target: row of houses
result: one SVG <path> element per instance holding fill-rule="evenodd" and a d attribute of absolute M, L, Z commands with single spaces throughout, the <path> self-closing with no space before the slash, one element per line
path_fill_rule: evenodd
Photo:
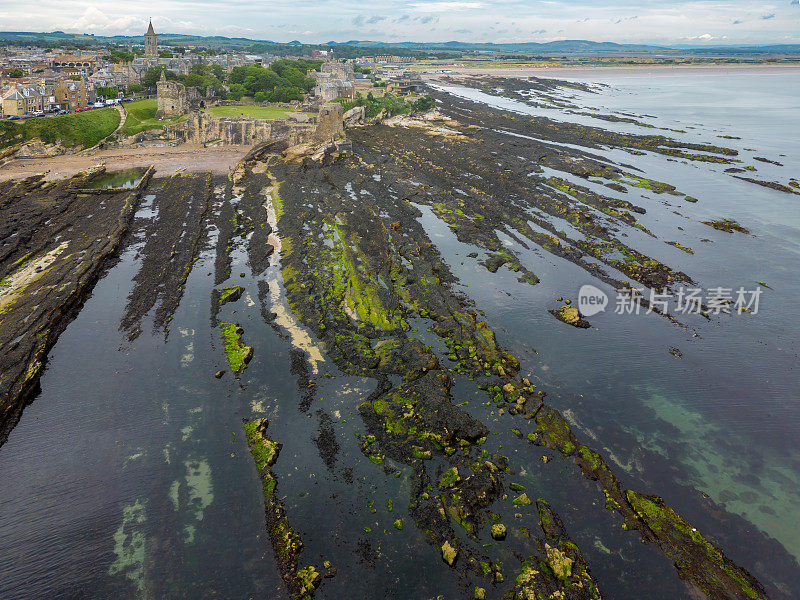
<path fill-rule="evenodd" d="M 61 78 L 54 84 L 47 84 L 43 82 L 26 83 L 18 82 L 13 82 L 0 94 L 0 105 L 3 117 L 14 116 L 23 116 L 41 111 L 47 112 L 57 108 L 73 111 L 86 106 L 97 99 L 93 87 L 89 86 L 84 78 L 77 80 L 72 80 Z"/>
<path fill-rule="evenodd" d="M 229 53 L 213 56 L 191 53 L 160 56 L 154 32 L 151 27 L 145 37 L 147 54 L 124 62 L 105 60 L 109 50 L 83 51 L 73 54 L 69 53 L 47 52 L 37 47 L 21 48 L 0 47 L 0 78 L 23 75 L 53 81 L 59 78 L 86 78 L 87 82 L 95 87 L 115 87 L 126 90 L 130 85 L 140 84 L 150 67 L 161 66 L 179 76 L 188 75 L 194 65 L 220 65 L 226 73 L 235 67 L 255 64 L 267 66 L 275 57 L 271 55 L 247 55 L 239 53 Z"/>

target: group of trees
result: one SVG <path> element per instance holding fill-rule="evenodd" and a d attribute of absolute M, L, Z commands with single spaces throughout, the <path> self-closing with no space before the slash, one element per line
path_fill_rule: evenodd
<path fill-rule="evenodd" d="M 167 80 L 176 80 L 188 87 L 195 87 L 203 94 L 209 86 L 216 94 L 237 101 L 247 96 L 258 102 L 286 102 L 303 99 L 303 95 L 311 91 L 316 81 L 308 75 L 309 71 L 319 69 L 322 61 L 281 59 L 270 64 L 267 68 L 255 65 L 236 67 L 225 77 L 224 70 L 220 64 L 206 65 L 193 65 L 188 75 L 179 76 L 161 66 L 152 66 L 144 75 L 141 86 L 130 85 L 128 93 L 137 93 L 148 89 L 152 91 L 165 71 Z M 223 83 L 229 87 L 227 94 Z"/>
<path fill-rule="evenodd" d="M 267 101 L 272 102 L 288 102 L 294 100 L 302 100 L 304 94 L 310 92 L 315 84 L 315 80 L 308 75 L 308 71 L 320 69 L 321 61 L 306 60 L 302 59 L 296 60 L 281 59 L 270 64 L 267 68 L 255 65 L 235 67 L 228 76 L 227 82 L 230 87 L 228 97 L 233 100 L 239 100 L 245 96 L 251 96 L 257 102 Z"/>
<path fill-rule="evenodd" d="M 116 86 L 98 86 L 96 90 L 98 96 L 106 99 L 119 97 L 119 88 Z"/>
<path fill-rule="evenodd" d="M 143 56 L 143 51 L 136 49 L 132 51 L 122 50 L 117 49 L 112 51 L 107 55 L 103 57 L 108 62 L 117 64 L 120 63 L 132 62 L 137 56 Z"/>
<path fill-rule="evenodd" d="M 129 92 L 136 92 L 154 88 L 164 72 L 168 80 L 176 80 L 188 87 L 193 87 L 204 93 L 208 87 L 212 87 L 217 95 L 224 92 L 223 84 L 224 76 L 224 71 L 220 64 L 206 65 L 197 64 L 192 66 L 189 74 L 180 76 L 162 66 L 154 66 L 149 68 L 142 79 L 142 85 L 134 89 L 134 85 L 129 87 Z"/>

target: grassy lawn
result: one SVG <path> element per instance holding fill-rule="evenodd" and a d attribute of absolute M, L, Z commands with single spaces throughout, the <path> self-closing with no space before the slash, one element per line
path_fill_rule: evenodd
<path fill-rule="evenodd" d="M 34 138 L 39 138 L 48 144 L 57 142 L 66 147 L 80 147 L 87 148 L 93 146 L 115 131 L 120 121 L 120 116 L 116 108 L 109 107 L 69 115 L 32 118 L 23 123 L 17 123 L 5 121 L 0 122 L 0 147 L 5 147 Z"/>
<path fill-rule="evenodd" d="M 285 118 L 294 111 L 285 108 L 277 107 L 245 106 L 219 106 L 206 109 L 207 113 L 215 117 L 240 117 L 242 116 L 260 119 L 270 119 Z"/>
<path fill-rule="evenodd" d="M 147 130 L 162 129 L 165 124 L 179 121 L 187 117 L 184 115 L 158 121 L 155 117 L 157 110 L 157 103 L 156 99 L 146 99 L 126 104 L 127 118 L 123 129 L 123 133 L 128 136 Z"/>

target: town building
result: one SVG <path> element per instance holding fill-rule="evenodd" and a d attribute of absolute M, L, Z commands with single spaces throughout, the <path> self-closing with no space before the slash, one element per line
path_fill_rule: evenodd
<path fill-rule="evenodd" d="M 52 62 L 53 68 L 60 72 L 65 74 L 70 73 L 80 73 L 86 75 L 90 75 L 95 71 L 97 63 L 97 57 L 90 55 L 85 55 L 78 56 L 70 54 L 66 54 L 53 57 Z"/>
<path fill-rule="evenodd" d="M 390 81 L 387 85 L 387 92 L 390 93 L 400 95 L 405 95 L 411 93 L 416 93 L 420 91 L 422 87 L 420 82 L 404 79 L 396 80 Z"/>
<path fill-rule="evenodd" d="M 152 21 L 150 21 L 148 29 L 144 36 L 145 48 L 145 59 L 157 59 L 159 55 L 157 45 L 157 36 L 152 25 Z"/>
<path fill-rule="evenodd" d="M 355 74 L 352 64 L 346 64 L 335 62 L 324 62 L 319 72 L 311 72 L 317 83 L 314 89 L 314 95 L 326 101 L 333 100 L 339 98 L 353 98 L 355 93 Z"/>
<path fill-rule="evenodd" d="M 53 91 L 56 103 L 68 110 L 73 111 L 78 108 L 85 108 L 92 98 L 85 79 L 75 80 L 60 78 L 56 84 Z"/>
<path fill-rule="evenodd" d="M 3 116 L 23 116 L 41 111 L 47 111 L 57 104 L 53 92 L 52 86 L 48 86 L 43 83 L 12 83 L 2 94 L 2 110 Z"/>

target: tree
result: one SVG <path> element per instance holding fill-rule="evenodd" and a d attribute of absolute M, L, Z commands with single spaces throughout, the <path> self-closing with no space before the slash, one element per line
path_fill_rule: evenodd
<path fill-rule="evenodd" d="M 105 87 L 101 86 L 96 89 L 98 96 L 100 96 L 108 99 L 111 98 L 117 98 L 119 95 L 119 91 L 118 87 L 114 86 L 107 86 Z"/>
<path fill-rule="evenodd" d="M 130 94 L 134 94 L 143 92 L 145 89 L 145 87 L 139 84 L 132 84 L 128 86 L 127 92 Z"/>
<path fill-rule="evenodd" d="M 24 72 L 19 68 L 15 68 L 10 71 L 9 76 L 9 77 L 14 78 L 20 78 L 24 76 Z"/>
<path fill-rule="evenodd" d="M 119 63 L 128 62 L 132 61 L 135 57 L 134 53 L 123 50 L 114 50 L 108 55 L 103 58 L 111 63 Z"/>
<path fill-rule="evenodd" d="M 234 84 L 230 86 L 229 94 L 228 95 L 231 100 L 237 101 L 241 100 L 242 96 L 244 96 L 246 92 L 246 88 L 240 84 Z"/>
<path fill-rule="evenodd" d="M 431 109 L 435 106 L 435 99 L 430 96 L 425 96 L 415 101 L 412 105 L 413 110 L 421 112 L 427 111 Z"/>
<path fill-rule="evenodd" d="M 166 72 L 166 78 L 169 80 L 173 80 L 177 79 L 177 75 L 162 66 L 155 66 L 148 69 L 142 81 L 143 85 L 148 88 L 154 88 L 161 77 L 162 72 Z"/>
<path fill-rule="evenodd" d="M 262 91 L 258 91 L 254 96 L 254 100 L 259 103 L 264 102 L 268 99 L 267 98 L 266 94 Z"/>

